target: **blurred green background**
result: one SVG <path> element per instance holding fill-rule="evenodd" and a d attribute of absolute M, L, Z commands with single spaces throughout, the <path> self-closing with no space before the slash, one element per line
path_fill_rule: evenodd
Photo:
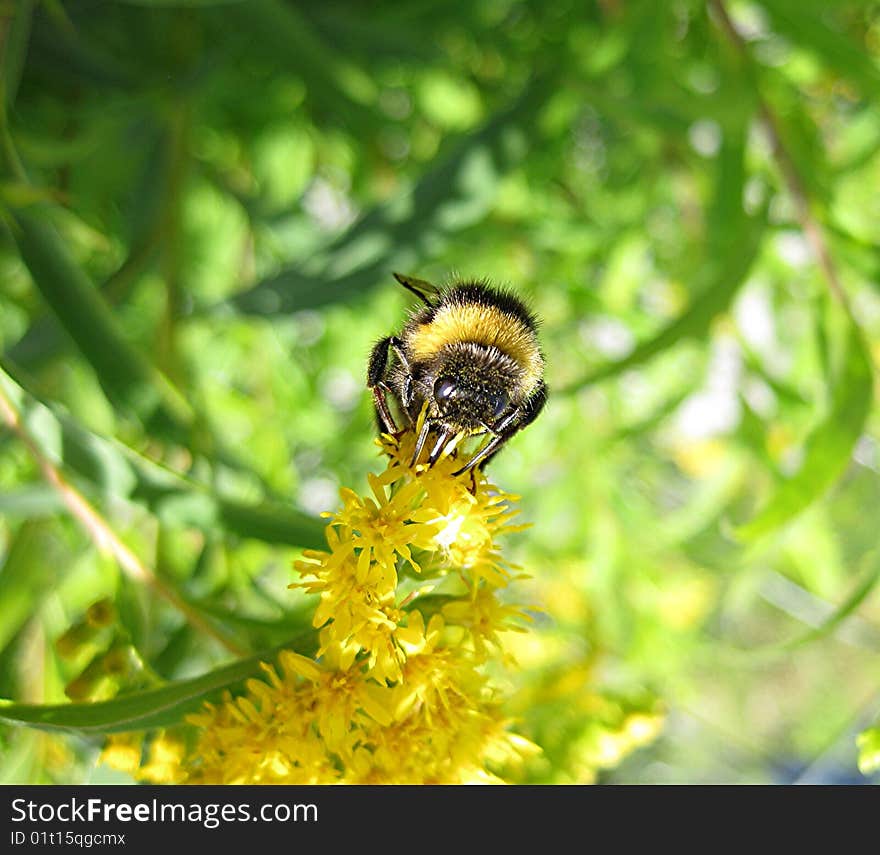
<path fill-rule="evenodd" d="M 314 605 L 287 587 L 299 549 L 322 545 L 321 512 L 335 509 L 341 484 L 363 492 L 367 473 L 381 469 L 363 373 L 372 342 L 398 329 L 412 300 L 390 277 L 395 269 L 441 283 L 456 274 L 508 283 L 540 313 L 550 392 L 548 408 L 489 467 L 493 481 L 517 494 L 530 529 L 511 538 L 507 554 L 533 577 L 519 587 L 540 612 L 532 632 L 511 642 L 520 667 L 499 673 L 522 731 L 545 749 L 521 779 L 542 782 L 859 782 L 857 737 L 880 713 L 879 418 L 872 397 L 880 340 L 880 13 L 877 3 L 775 0 L 745 3 L 495 0 L 466 3 L 248 0 L 241 2 L 4 0 L 0 7 L 4 112 L 0 194 L 0 697 L 28 705 L 111 698 L 207 674 L 187 704 L 249 672 L 216 670 L 298 636 Z M 152 724 L 147 707 L 94 720 L 7 706 L 0 736 L 0 778 L 4 783 L 126 780 L 94 761 L 105 731 Z M 87 500 L 96 515 L 68 513 L 63 493 Z M 61 733 L 14 724 L 17 716 L 69 729 Z"/>

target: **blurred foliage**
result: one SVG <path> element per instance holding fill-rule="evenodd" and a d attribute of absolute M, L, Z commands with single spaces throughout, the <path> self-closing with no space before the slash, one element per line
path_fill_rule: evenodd
<path fill-rule="evenodd" d="M 873 514 L 880 505 L 880 423 L 872 394 L 880 345 L 880 9 L 876 3 L 773 0 L 728 3 L 745 49 L 723 28 L 718 3 L 496 0 L 474 3 L 155 0 L 0 3 L 3 96 L 0 252 L 0 391 L 0 696 L 29 706 L 5 707 L 4 718 L 43 727 L 5 726 L 0 737 L 2 782 L 119 780 L 94 761 L 105 732 L 166 725 L 254 671 L 260 653 L 292 641 L 307 648 L 311 601 L 287 588 L 297 550 L 322 543 L 320 512 L 335 508 L 339 485 L 362 486 L 379 467 L 363 370 L 372 341 L 398 328 L 411 301 L 390 279 L 394 269 L 443 282 L 452 272 L 509 283 L 541 314 L 551 396 L 546 412 L 492 463 L 493 480 L 519 494 L 531 528 L 516 538 L 514 559 L 530 572 L 532 599 L 543 606 L 534 631 L 509 643 L 521 667 L 508 673 L 519 730 L 545 748 L 527 780 L 653 782 L 861 781 L 876 770 L 880 632 L 880 553 Z M 809 229 L 818 233 L 847 300 L 837 299 Z M 97 512 L 89 528 L 66 512 L 74 495 Z"/>

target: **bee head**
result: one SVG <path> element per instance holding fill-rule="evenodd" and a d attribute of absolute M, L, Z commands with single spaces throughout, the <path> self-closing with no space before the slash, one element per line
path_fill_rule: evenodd
<path fill-rule="evenodd" d="M 495 424 L 509 410 L 519 379 L 516 363 L 495 348 L 466 343 L 450 349 L 438 360 L 433 373 L 432 402 L 437 418 L 458 430 L 471 433 L 480 431 Z"/>

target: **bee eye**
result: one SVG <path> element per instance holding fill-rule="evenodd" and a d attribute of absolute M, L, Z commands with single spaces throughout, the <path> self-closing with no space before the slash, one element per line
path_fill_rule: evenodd
<path fill-rule="evenodd" d="M 509 398 L 505 391 L 498 391 L 491 399 L 491 404 L 493 408 L 494 416 L 497 418 L 501 416 L 508 406 L 509 402 Z"/>
<path fill-rule="evenodd" d="M 434 385 L 434 397 L 438 402 L 447 401 L 457 393 L 457 387 L 454 381 L 449 378 L 439 378 Z"/>

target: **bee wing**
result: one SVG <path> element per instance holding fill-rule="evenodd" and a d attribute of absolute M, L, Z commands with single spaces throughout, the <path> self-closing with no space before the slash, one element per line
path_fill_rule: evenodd
<path fill-rule="evenodd" d="M 424 280 L 411 276 L 394 272 L 393 275 L 398 282 L 405 288 L 415 294 L 427 305 L 432 308 L 436 306 L 441 296 L 440 289 L 436 286 Z"/>

